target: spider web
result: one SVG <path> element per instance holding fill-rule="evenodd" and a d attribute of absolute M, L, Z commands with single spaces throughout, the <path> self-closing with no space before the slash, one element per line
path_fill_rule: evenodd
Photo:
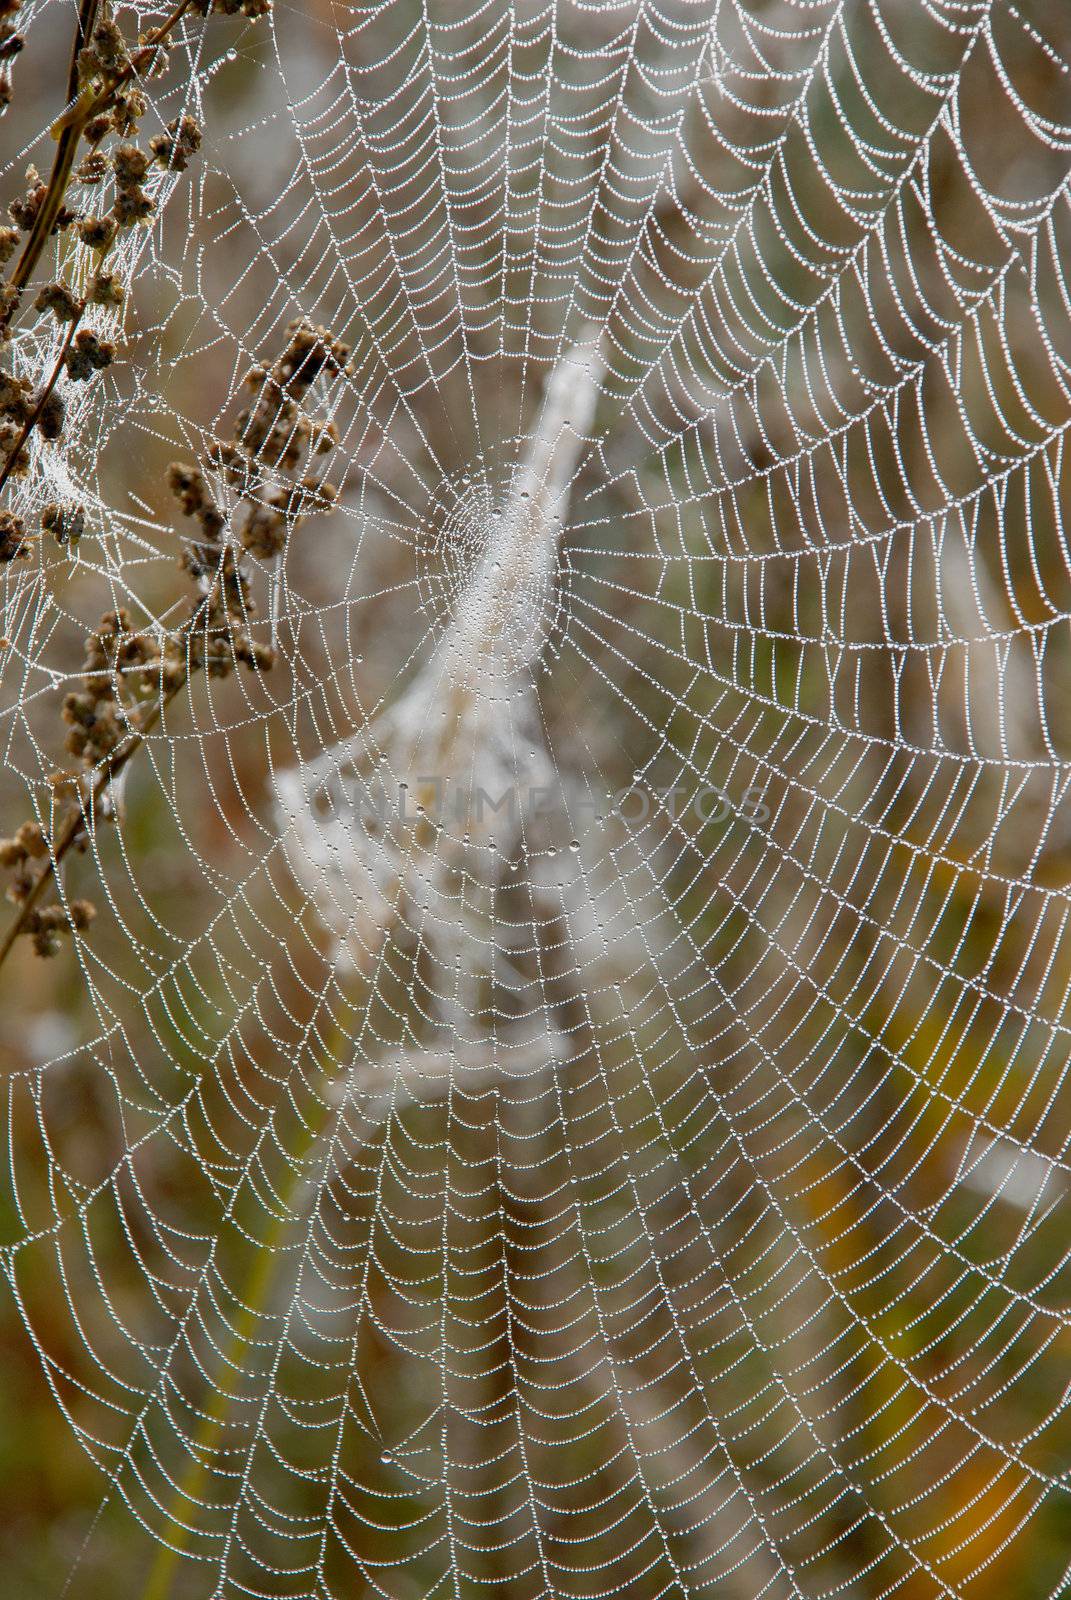
<path fill-rule="evenodd" d="M 187 24 L 146 120 L 203 112 L 206 149 L 188 174 L 164 176 L 160 221 L 122 249 L 135 286 L 115 369 L 70 396 L 69 444 L 36 447 L 23 509 L 76 495 L 90 511 L 82 546 L 4 572 L 4 750 L 9 779 L 48 822 L 57 699 L 77 680 L 78 636 L 111 603 L 164 630 L 178 614 L 182 534 L 159 486 L 166 463 L 230 437 L 245 369 L 274 359 L 295 317 L 324 324 L 353 346 L 350 371 L 317 384 L 341 501 L 256 568 L 254 633 L 277 649 L 272 672 L 197 683 L 168 709 L 72 875 L 93 882 L 102 915 L 75 948 L 84 1026 L 9 1075 L 5 1277 L 56 1401 L 101 1478 L 102 1515 L 152 1535 L 146 1596 L 725 1596 L 751 1599 L 1063 1592 L 1068 1568 L 1068 939 L 1071 567 L 1063 517 L 1069 477 L 1071 38 L 1063 6 L 871 0 L 609 4 L 307 0 L 254 27 Z M 41 371 L 52 335 L 36 327 L 14 343 L 18 371 Z"/>

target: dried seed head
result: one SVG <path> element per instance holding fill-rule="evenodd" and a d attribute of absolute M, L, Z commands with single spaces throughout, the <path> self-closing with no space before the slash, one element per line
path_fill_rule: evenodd
<path fill-rule="evenodd" d="M 55 390 L 51 390 L 41 401 L 37 424 L 39 432 L 44 439 L 51 442 L 59 439 L 62 434 L 65 417 L 65 407 L 63 399 Z"/>
<path fill-rule="evenodd" d="M 340 374 L 345 370 L 351 354 L 350 348 L 325 328 L 305 321 L 295 321 L 287 330 L 289 342 L 287 349 L 276 365 L 275 372 L 281 382 L 292 390 L 305 391 L 321 373 Z"/>
<path fill-rule="evenodd" d="M 103 64 L 100 58 L 92 47 L 86 46 L 79 51 L 78 58 L 78 73 L 80 80 L 84 83 L 100 77 L 104 72 Z"/>
<path fill-rule="evenodd" d="M 84 184 L 91 185 L 99 184 L 103 179 L 108 169 L 107 158 L 99 152 L 92 152 L 84 156 L 75 170 L 75 178 Z"/>
<path fill-rule="evenodd" d="M 15 559 L 27 556 L 25 527 L 22 519 L 5 509 L 0 509 L 0 563 L 9 563 Z"/>
<path fill-rule="evenodd" d="M 118 228 L 117 220 L 111 215 L 102 217 L 88 217 L 79 222 L 77 230 L 82 242 L 89 248 L 100 250 L 107 250 L 115 239 Z"/>
<path fill-rule="evenodd" d="M 95 276 L 90 287 L 88 298 L 91 303 L 115 307 L 121 306 L 125 300 L 126 292 L 125 287 L 116 274 L 109 272 L 101 272 Z"/>
<path fill-rule="evenodd" d="M 199 511 L 198 515 L 207 543 L 217 543 L 226 525 L 226 518 L 214 505 L 206 505 Z"/>
<path fill-rule="evenodd" d="M 99 628 L 100 637 L 104 640 L 117 637 L 122 634 L 130 631 L 132 626 L 130 615 L 124 607 L 119 607 L 114 611 L 105 612 L 102 616 Z"/>
<path fill-rule="evenodd" d="M 10 869 L 21 864 L 26 858 L 26 853 L 18 839 L 0 839 L 0 868 Z"/>
<path fill-rule="evenodd" d="M 110 70 L 121 70 L 128 64 L 129 58 L 124 37 L 120 29 L 113 19 L 105 18 L 97 23 L 92 36 L 92 43 L 102 61 Z"/>
<path fill-rule="evenodd" d="M 27 422 L 33 412 L 32 397 L 32 388 L 28 380 L 14 377 L 5 373 L 0 373 L 0 414 L 20 424 Z"/>
<path fill-rule="evenodd" d="M 177 171 L 185 170 L 191 157 L 201 146 L 203 134 L 201 126 L 192 116 L 184 115 L 168 124 L 165 133 L 154 136 L 150 141 L 150 148 L 156 161 L 165 168 Z"/>
<path fill-rule="evenodd" d="M 117 94 L 110 115 L 110 124 L 118 134 L 123 135 L 136 131 L 137 126 L 147 109 L 147 102 L 144 95 L 138 89 L 128 88 L 121 93 Z"/>
<path fill-rule="evenodd" d="M 170 62 L 170 53 L 165 41 L 153 42 L 150 35 L 138 34 L 139 54 L 138 72 L 144 77 L 151 78 L 159 77 L 165 74 Z"/>
<path fill-rule="evenodd" d="M 34 878 L 32 873 L 24 863 L 15 874 L 6 891 L 7 898 L 15 904 L 21 904 L 28 898 L 34 887 Z"/>
<path fill-rule="evenodd" d="M 85 523 L 85 511 L 82 505 L 64 507 L 54 504 L 50 504 L 42 510 L 41 523 L 42 530 L 51 535 L 60 546 L 76 546 L 84 533 Z"/>
<path fill-rule="evenodd" d="M 23 197 L 12 202 L 8 209 L 13 222 L 21 229 L 26 232 L 30 231 L 47 193 L 47 188 L 35 167 L 31 165 L 27 169 L 27 189 Z"/>
<path fill-rule="evenodd" d="M 132 143 L 123 143 L 118 146 L 111 157 L 117 183 L 121 185 L 135 185 L 141 182 L 147 174 L 150 164 L 150 157 L 136 145 Z"/>
<path fill-rule="evenodd" d="M 110 113 L 101 113 L 87 122 L 83 130 L 83 136 L 89 145 L 95 145 L 105 138 L 112 128 L 112 121 Z M 102 163 L 102 175 L 107 166 L 107 158 L 100 155 L 99 159 Z M 86 160 L 97 160 L 95 156 L 86 156 Z"/>
<path fill-rule="evenodd" d="M 40 826 L 36 821 L 28 820 L 21 825 L 15 836 L 15 842 L 20 846 L 27 857 L 38 859 L 45 859 L 49 853 L 49 847 Z"/>
<path fill-rule="evenodd" d="M 23 430 L 14 428 L 9 424 L 0 426 L 0 450 L 7 454 L 2 468 L 9 477 L 24 477 L 29 472 L 29 452 L 21 441 Z M 14 559 L 11 555 L 5 559 Z"/>
<path fill-rule="evenodd" d="M 252 670 L 263 671 L 271 670 L 275 660 L 275 651 L 269 645 L 253 640 L 244 632 L 237 632 L 234 636 L 234 658 Z"/>
<path fill-rule="evenodd" d="M 103 370 L 111 364 L 115 355 L 115 346 L 109 341 L 101 340 L 89 330 L 82 330 L 76 336 L 65 357 L 65 362 L 70 378 L 75 381 L 85 381 L 97 370 Z"/>
<path fill-rule="evenodd" d="M 97 913 L 94 903 L 87 899 L 80 899 L 70 903 L 69 910 L 69 922 L 72 929 L 80 932 L 86 930 L 96 917 Z"/>
<path fill-rule="evenodd" d="M 92 728 L 95 718 L 97 702 L 93 696 L 84 692 L 72 692 L 65 696 L 61 709 L 62 721 L 73 727 Z"/>
<path fill-rule="evenodd" d="M 113 204 L 113 213 L 119 226 L 126 227 L 148 220 L 154 212 L 155 203 L 143 190 L 136 186 L 120 188 Z"/>
<path fill-rule="evenodd" d="M 277 556 L 285 546 L 287 526 L 284 514 L 279 510 L 266 506 L 252 506 L 239 535 L 242 547 L 251 554 L 266 560 Z"/>
<path fill-rule="evenodd" d="M 42 313 L 52 312 L 59 321 L 74 321 L 82 311 L 82 304 L 65 283 L 56 281 L 41 288 L 34 302 L 34 309 Z"/>
<path fill-rule="evenodd" d="M 19 241 L 19 230 L 14 227 L 5 225 L 0 227 L 0 265 L 5 264 L 13 255 Z"/>
<path fill-rule="evenodd" d="M 307 510 L 321 510 L 329 508 L 337 502 L 340 492 L 337 486 L 327 481 L 318 482 L 309 478 L 303 478 L 297 486 L 301 507 Z"/>
<path fill-rule="evenodd" d="M 316 454 L 325 454 L 337 446 L 339 439 L 337 427 L 331 420 L 323 423 L 315 425 L 312 434 L 312 448 Z"/>
<path fill-rule="evenodd" d="M 168 485 L 172 494 L 179 502 L 184 515 L 194 516 L 211 504 L 208 493 L 206 481 L 198 468 L 187 463 L 175 462 L 168 467 Z"/>
<path fill-rule="evenodd" d="M 31 934 L 32 946 L 36 955 L 42 958 L 49 958 L 55 956 L 58 952 L 60 947 L 57 929 L 51 926 L 46 925 L 26 930 Z"/>

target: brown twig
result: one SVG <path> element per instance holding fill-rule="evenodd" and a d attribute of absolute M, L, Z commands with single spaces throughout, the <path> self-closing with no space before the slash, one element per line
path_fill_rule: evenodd
<path fill-rule="evenodd" d="M 181 19 L 192 0 L 180 0 L 166 20 L 152 33 L 126 66 L 118 72 L 95 94 L 90 90 L 78 91 L 79 55 L 95 26 L 100 0 L 82 0 L 76 32 L 68 84 L 68 108 L 52 127 L 57 147 L 44 198 L 22 251 L 8 279 L 7 288 L 16 292 L 0 314 L 0 332 L 9 325 L 17 303 L 17 292 L 24 288 L 36 267 L 62 207 L 68 189 L 80 138 L 87 123 L 107 106 L 114 94 L 144 66 Z"/>
<path fill-rule="evenodd" d="M 81 131 L 81 125 L 71 124 L 60 132 L 45 197 L 26 242 L 8 281 L 8 287 L 18 290 L 24 287 L 35 267 L 50 234 L 66 193 Z M 79 57 L 93 30 L 99 9 L 99 0 L 81 0 L 69 70 L 67 96 L 69 103 L 78 101 Z M 0 316 L 0 327 L 7 326 L 14 309 L 14 303 Z"/>
<path fill-rule="evenodd" d="M 86 828 L 87 819 L 94 811 L 111 784 L 119 775 L 155 726 L 168 705 L 189 681 L 187 677 L 172 690 L 162 695 L 157 702 L 143 717 L 140 728 L 131 731 L 128 742 L 104 761 L 88 795 L 70 817 L 52 844 L 48 861 L 43 864 L 29 892 L 0 943 L 0 966 L 4 961 L 19 937 L 28 929 L 33 911 L 43 892 L 55 878 L 59 865 Z"/>
<path fill-rule="evenodd" d="M 61 374 L 68 352 L 85 310 L 84 302 L 76 316 L 70 322 L 57 360 L 49 377 L 45 384 L 32 412 L 9 451 L 7 459 L 0 473 L 0 490 L 4 487 L 15 468 L 22 450 L 37 424 Z"/>
<path fill-rule="evenodd" d="M 327 482 L 306 477 L 257 505 L 248 478 L 254 461 L 267 459 L 296 475 L 306 454 L 321 454 L 332 436 L 329 427 L 316 427 L 300 410 L 298 401 L 323 371 L 344 372 L 351 350 L 325 329 L 297 321 L 288 330 L 288 344 L 272 368 L 257 369 L 248 380 L 256 398 L 237 417 L 235 439 L 211 470 L 238 474 L 245 484 L 239 498 L 255 513 L 235 531 L 236 544 L 222 539 L 228 519 L 219 509 L 199 467 L 174 462 L 169 473 L 169 484 L 185 516 L 198 519 L 201 532 L 180 563 L 201 587 L 200 597 L 177 632 L 161 642 L 159 656 L 147 659 L 163 673 L 156 701 L 138 706 L 134 724 L 116 683 L 107 715 L 95 737 L 87 731 L 98 724 L 97 680 L 105 663 L 116 673 L 121 664 L 137 661 L 140 674 L 147 670 L 143 642 L 122 611 L 105 614 L 101 632 L 89 636 L 81 691 L 64 701 L 64 720 L 72 724 L 66 747 L 86 762 L 77 806 L 47 842 L 39 825 L 28 821 L 7 845 L 8 864 L 21 868 L 15 892 L 18 911 L 0 943 L 0 965 L 23 933 L 42 933 L 37 906 L 65 856 L 85 832 L 89 817 L 196 668 L 221 678 L 242 664 L 256 672 L 271 668 L 275 650 L 248 636 L 249 578 L 242 564 L 242 547 L 270 560 L 282 551 L 287 529 L 303 522 L 302 508 L 325 509 L 337 496 Z M 115 710 L 126 712 L 126 731 L 114 728 Z M 185 642 L 186 661 L 180 668 L 176 651 Z M 42 862 L 32 877 L 26 864 L 30 858 Z M 32 844 L 23 845 L 20 835 L 29 828 Z M 47 399 L 47 393 L 38 400 L 38 413 Z"/>
<path fill-rule="evenodd" d="M 193 0 L 180 0 L 168 18 L 145 39 L 127 65 L 113 76 L 106 87 L 94 94 L 88 89 L 54 122 L 52 130 L 54 137 L 60 137 L 70 125 L 82 126 L 106 108 L 111 96 L 133 78 L 143 66 L 148 65 L 155 51 L 166 39 L 191 4 Z"/>

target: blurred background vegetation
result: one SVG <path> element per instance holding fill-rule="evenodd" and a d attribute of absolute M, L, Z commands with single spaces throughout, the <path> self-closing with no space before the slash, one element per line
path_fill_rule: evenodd
<path fill-rule="evenodd" d="M 334 394 L 340 508 L 313 520 L 254 578 L 261 618 L 279 617 L 273 673 L 195 683 L 130 770 L 117 827 L 101 828 L 68 880 L 101 907 L 91 937 L 46 963 L 20 943 L 4 970 L 0 1036 L 12 1154 L 1 1219 L 4 1245 L 65 1225 L 14 1255 L 0 1311 L 0 1561 L 11 1593 L 33 1600 L 68 1594 L 172 1596 L 547 1593 L 530 1517 L 549 1542 L 556 1594 L 899 1595 L 1054 1596 L 1071 1561 L 1068 1497 L 1067 1060 L 1071 564 L 1065 534 L 1071 309 L 1067 288 L 1071 27 L 1063 4 L 750 6 L 434 7 L 430 57 L 421 5 L 302 0 L 263 24 L 193 24 L 154 95 L 169 116 L 199 84 L 205 149 L 135 260 L 121 359 L 84 401 L 68 456 L 37 468 L 71 475 L 93 510 L 78 557 L 51 548 L 7 586 L 2 814 L 17 826 L 63 756 L 58 704 L 79 669 L 84 632 L 116 601 L 163 619 L 181 595 L 182 526 L 165 488 L 167 463 L 234 429 L 236 383 L 300 311 L 352 344 L 354 381 Z M 419 1039 L 420 954 L 400 938 L 376 975 L 341 970 L 317 910 L 273 856 L 272 777 L 363 725 L 425 654 L 456 560 L 433 507 L 451 475 L 504 471 L 522 448 L 556 351 L 593 324 L 604 328 L 610 369 L 562 538 L 563 601 L 536 686 L 548 748 L 574 789 L 716 784 L 735 802 L 728 820 L 607 824 L 584 847 L 607 907 L 620 890 L 646 939 L 526 973 L 568 1043 L 568 1069 L 531 1104 L 496 1090 L 405 1109 L 388 1130 L 348 1123 L 323 1193 L 344 1285 L 369 1261 L 359 1318 L 323 1289 L 322 1327 L 278 1354 L 334 1077 Z M 32 6 L 0 152 L 11 197 L 61 107 L 74 7 Z M 288 1471 L 267 1453 L 229 1588 L 214 1590 L 211 1562 L 163 1564 L 146 1527 L 209 1559 L 231 1514 L 242 1449 L 268 1392 Z M 338 1375 L 316 1368 L 316 1337 L 352 1345 L 354 1422 L 338 1436 L 355 1503 L 318 1556 L 325 1490 L 315 1408 L 338 1398 Z M 101 1496 L 213 1237 L 219 1254 L 164 1399 L 101 1509 Z M 492 975 L 471 1031 L 506 1028 Z M 210 1505 L 176 1536 L 174 1483 Z M 506 923 L 534 915 L 519 886 L 496 903 Z M 658 97 L 702 75 L 678 119 Z M 447 1541 L 451 1488 L 462 1518 L 462 1556 Z M 252 1185 L 236 1177 L 270 1124 Z"/>

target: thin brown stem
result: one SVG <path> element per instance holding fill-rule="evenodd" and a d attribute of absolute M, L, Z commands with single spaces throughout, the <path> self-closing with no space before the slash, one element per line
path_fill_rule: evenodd
<path fill-rule="evenodd" d="M 94 811 L 111 784 L 119 775 L 156 725 L 166 707 L 190 680 L 186 677 L 175 688 L 160 696 L 156 703 L 144 716 L 138 729 L 130 734 L 127 742 L 106 759 L 97 773 L 89 792 L 53 841 L 49 859 L 41 868 L 29 892 L 0 943 L 0 966 L 4 961 L 19 937 L 28 930 L 33 912 L 45 889 L 54 881 L 58 867 L 85 829 L 88 816 Z"/>
<path fill-rule="evenodd" d="M 19 259 L 9 278 L 9 287 L 19 289 L 25 285 L 33 271 L 51 232 L 68 186 L 81 128 L 70 126 L 60 133 L 44 200 Z M 81 0 L 69 68 L 67 92 L 68 103 L 75 101 L 78 95 L 79 57 L 96 24 L 100 0 Z M 0 325 L 7 326 L 14 309 L 12 304 L 0 319 Z"/>
<path fill-rule="evenodd" d="M 81 126 L 72 125 L 64 130 L 60 137 L 45 195 L 21 254 L 8 280 L 8 288 L 21 291 L 34 271 L 58 217 L 68 188 L 81 131 Z M 0 318 L 0 326 L 7 327 L 17 303 L 14 299 Z"/>
<path fill-rule="evenodd" d="M 14 469 L 23 448 L 37 424 L 63 368 L 66 357 L 85 310 L 84 302 L 77 314 L 70 322 L 57 360 L 31 415 L 24 425 L 18 437 L 10 448 L 6 461 L 0 473 L 0 490 L 4 487 Z"/>
<path fill-rule="evenodd" d="M 149 64 L 156 50 L 166 39 L 191 4 L 193 0 L 180 0 L 170 15 L 144 41 L 125 67 L 111 78 L 105 87 L 95 95 L 88 90 L 56 120 L 52 130 L 57 138 L 70 125 L 82 125 L 107 107 L 114 93 L 128 82 L 145 66 Z"/>
<path fill-rule="evenodd" d="M 73 102 L 79 92 L 79 60 L 81 51 L 87 44 L 95 27 L 100 4 L 100 0 L 81 0 L 75 40 L 70 61 L 67 90 L 68 103 Z"/>
<path fill-rule="evenodd" d="M 179 0 L 170 15 L 146 39 L 127 67 L 118 75 L 109 93 L 120 87 L 151 61 L 155 49 L 164 42 L 190 6 L 192 0 Z"/>
<path fill-rule="evenodd" d="M 8 279 L 8 288 L 21 292 L 29 280 L 51 235 L 68 189 L 80 138 L 86 124 L 108 106 L 115 93 L 150 61 L 154 52 L 166 39 L 191 4 L 191 0 L 181 0 L 161 25 L 151 33 L 128 64 L 94 95 L 91 91 L 78 92 L 78 61 L 81 50 L 92 33 L 99 8 L 99 0 L 81 0 L 68 84 L 68 108 L 52 127 L 57 147 L 44 198 L 22 251 Z M 17 303 L 17 295 L 0 315 L 0 331 L 9 324 Z"/>

